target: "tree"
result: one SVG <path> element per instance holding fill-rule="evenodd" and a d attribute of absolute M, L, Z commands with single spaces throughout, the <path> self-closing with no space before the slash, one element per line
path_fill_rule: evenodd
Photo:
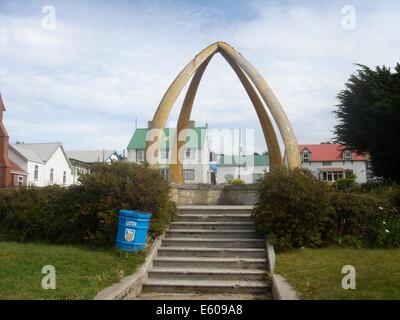
<path fill-rule="evenodd" d="M 345 89 L 338 94 L 339 103 L 335 112 L 339 122 L 335 127 L 335 142 L 343 144 L 359 154 L 370 154 L 371 163 L 374 174 L 396 182 L 400 182 L 400 142 L 399 138 L 400 122 L 400 66 L 398 62 L 393 73 L 387 66 L 377 67 L 373 70 L 366 66 L 358 64 L 359 69 L 349 79 L 345 85 Z"/>

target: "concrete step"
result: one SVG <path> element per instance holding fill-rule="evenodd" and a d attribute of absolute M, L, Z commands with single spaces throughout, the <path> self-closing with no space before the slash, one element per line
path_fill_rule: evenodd
<path fill-rule="evenodd" d="M 179 301 L 186 300 L 272 300 L 271 294 L 266 293 L 260 294 L 240 294 L 230 293 L 232 294 L 220 293 L 209 294 L 205 293 L 201 294 L 189 293 L 165 293 L 149 292 L 147 293 L 142 293 L 134 300 L 175 300 Z"/>
<path fill-rule="evenodd" d="M 248 239 L 257 238 L 255 231 L 249 230 L 175 230 L 171 229 L 166 232 L 166 238 L 196 238 L 207 239 L 234 238 L 236 237 L 240 239 Z"/>
<path fill-rule="evenodd" d="M 207 293 L 228 294 L 226 293 L 245 294 L 265 294 L 269 292 L 270 286 L 269 282 L 263 281 L 225 281 L 221 280 L 217 281 L 199 280 L 194 281 L 192 280 L 172 280 L 148 279 L 143 283 L 143 293 L 153 292 L 174 293 L 193 293 L 198 294 Z"/>
<path fill-rule="evenodd" d="M 212 205 L 208 206 L 196 205 L 192 205 L 188 206 L 178 206 L 177 208 L 179 213 L 184 214 L 200 214 L 204 213 L 211 214 L 251 214 L 253 207 L 254 206 L 241 206 L 219 205 Z"/>
<path fill-rule="evenodd" d="M 262 258 L 210 258 L 184 257 L 156 257 L 153 261 L 153 268 L 227 268 L 260 269 L 266 271 L 267 269 L 267 260 Z"/>
<path fill-rule="evenodd" d="M 235 238 L 231 239 L 211 239 L 189 238 L 164 238 L 162 241 L 162 247 L 196 247 L 219 248 L 265 248 L 265 240 L 256 238 L 252 239 L 239 239 Z"/>
<path fill-rule="evenodd" d="M 184 229 L 189 230 L 193 229 L 214 230 L 238 230 L 236 229 L 245 230 L 255 230 L 255 226 L 254 222 L 202 222 L 193 221 L 189 222 L 172 222 L 170 225 L 170 229 L 179 230 Z"/>
<path fill-rule="evenodd" d="M 196 247 L 161 247 L 158 251 L 158 256 L 163 256 L 186 257 L 229 257 L 252 258 L 266 258 L 266 252 L 264 248 L 218 248 Z"/>
<path fill-rule="evenodd" d="M 220 269 L 180 268 L 154 268 L 148 271 L 148 279 L 165 279 L 172 280 L 176 279 L 181 280 L 224 280 L 247 281 L 263 281 L 267 279 L 267 275 L 265 271 L 256 269 Z"/>
<path fill-rule="evenodd" d="M 252 215 L 248 213 L 242 214 L 210 214 L 205 213 L 201 214 L 177 214 L 173 222 L 181 222 L 254 222 Z"/>

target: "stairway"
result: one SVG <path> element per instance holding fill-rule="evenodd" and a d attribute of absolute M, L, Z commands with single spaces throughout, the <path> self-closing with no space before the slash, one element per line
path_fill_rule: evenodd
<path fill-rule="evenodd" d="M 148 276 L 143 285 L 143 289 L 139 299 L 144 298 L 182 299 L 193 298 L 208 299 L 214 297 L 218 299 L 224 298 L 255 299 L 270 299 L 270 283 L 267 279 L 267 265 L 265 245 L 265 240 L 255 234 L 255 226 L 251 216 L 251 206 L 179 206 L 177 215 L 166 234 L 151 267 L 148 272 Z"/>

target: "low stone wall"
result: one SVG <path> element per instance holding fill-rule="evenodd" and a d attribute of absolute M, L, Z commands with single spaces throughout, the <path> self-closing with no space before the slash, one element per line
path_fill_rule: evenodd
<path fill-rule="evenodd" d="M 171 193 L 170 191 L 171 199 L 178 205 L 254 205 L 256 198 L 256 184 L 242 185 L 219 185 L 197 184 L 185 184 L 181 185 L 175 184 L 171 184 Z"/>

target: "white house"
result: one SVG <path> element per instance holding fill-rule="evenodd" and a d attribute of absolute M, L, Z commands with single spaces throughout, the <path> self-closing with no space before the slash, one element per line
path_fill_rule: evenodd
<path fill-rule="evenodd" d="M 367 157 L 364 155 L 359 155 L 349 150 L 344 146 L 340 144 L 323 143 L 321 144 L 302 144 L 298 146 L 300 154 L 302 167 L 308 169 L 318 178 L 325 181 L 332 182 L 345 177 L 345 170 L 351 170 L 356 176 L 356 181 L 359 183 L 365 183 L 371 174 Z"/>
<path fill-rule="evenodd" d="M 102 162 L 109 163 L 113 161 L 119 161 L 120 159 L 118 153 L 114 150 L 106 150 L 91 150 L 71 151 L 67 151 L 67 155 L 72 167 L 72 174 L 73 184 L 78 183 L 79 175 L 90 172 L 91 165 L 95 163 Z"/>
<path fill-rule="evenodd" d="M 28 173 L 27 184 L 41 187 L 54 184 L 67 186 L 72 184 L 72 177 L 71 166 L 61 143 L 56 142 L 54 143 L 22 143 L 9 145 L 9 158 L 12 161 L 25 171 Z"/>
<path fill-rule="evenodd" d="M 189 184 L 194 183 L 211 183 L 210 156 L 210 152 L 208 142 L 207 126 L 201 127 L 195 127 L 195 122 L 191 120 L 188 133 L 189 137 L 185 145 L 183 164 L 183 172 L 185 183 Z M 127 157 L 128 161 L 138 163 L 142 162 L 146 160 L 146 139 L 149 128 L 137 128 L 134 133 L 127 147 Z M 160 160 L 159 160 L 161 171 L 165 177 L 169 177 L 169 165 L 171 157 L 171 150 L 173 147 L 173 138 L 177 129 L 165 128 L 164 131 L 160 146 Z M 149 127 L 151 127 L 151 123 L 149 123 Z"/>
<path fill-rule="evenodd" d="M 227 182 L 232 179 L 242 179 L 246 184 L 256 183 L 259 178 L 261 178 L 264 173 L 269 171 L 269 159 L 268 154 L 242 155 L 241 157 L 237 156 L 225 155 L 218 155 L 216 168 L 216 180 L 217 184 L 223 184 Z"/>

